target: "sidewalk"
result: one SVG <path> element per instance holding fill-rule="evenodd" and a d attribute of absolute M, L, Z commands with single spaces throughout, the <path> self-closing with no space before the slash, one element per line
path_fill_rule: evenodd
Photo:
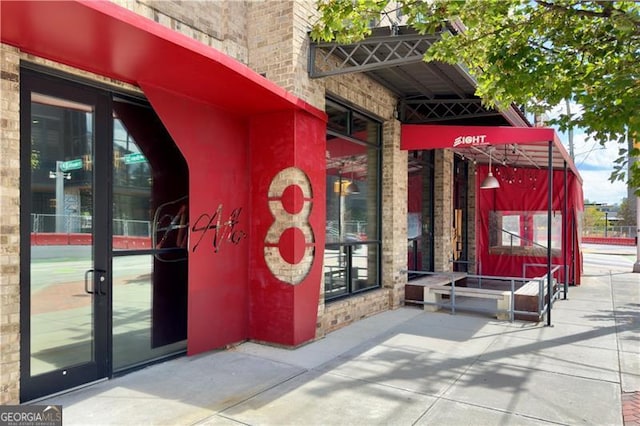
<path fill-rule="evenodd" d="M 623 425 L 622 394 L 626 400 L 640 389 L 640 274 L 603 270 L 601 263 L 591 267 L 586 261 L 583 285 L 569 289 L 569 299 L 557 301 L 552 312 L 552 327 L 524 322 L 504 322 L 472 314 L 426 313 L 416 308 L 403 308 L 366 318 L 299 349 L 289 350 L 247 343 L 230 350 L 177 359 L 39 403 L 63 405 L 64 425 L 118 424 L 199 425 L 386 425 L 530 425 L 553 424 Z M 632 425 L 630 416 L 624 424 Z"/>

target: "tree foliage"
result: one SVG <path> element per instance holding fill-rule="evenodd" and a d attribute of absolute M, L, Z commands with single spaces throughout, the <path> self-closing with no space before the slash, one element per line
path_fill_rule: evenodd
<path fill-rule="evenodd" d="M 621 226 L 631 226 L 636 225 L 637 217 L 636 219 L 636 214 L 632 209 L 629 200 L 625 197 L 622 201 L 618 210 L 617 215 L 619 220 L 618 225 Z"/>
<path fill-rule="evenodd" d="M 604 227 L 605 223 L 605 213 L 598 208 L 597 206 L 593 205 L 586 205 L 589 204 L 585 202 L 584 212 L 583 217 L 583 228 L 591 228 Z"/>
<path fill-rule="evenodd" d="M 545 112 L 568 98 L 582 106 L 582 114 L 562 115 L 553 122 L 562 130 L 572 127 L 581 127 L 601 144 L 614 139 L 620 143 L 620 157 L 613 167 L 611 180 L 624 180 L 627 176 L 632 187 L 640 188 L 640 164 L 636 163 L 630 176 L 625 175 L 629 156 L 640 156 L 640 149 L 629 150 L 625 135 L 640 135 L 640 83 L 638 79 L 640 67 L 640 3 L 632 1 L 520 0 L 318 0 L 320 19 L 313 27 L 311 35 L 313 39 L 348 43 L 360 40 L 370 33 L 370 22 L 384 15 L 395 17 L 400 10 L 403 22 L 422 33 L 441 32 L 443 37 L 426 52 L 425 61 L 440 61 L 452 64 L 463 63 L 478 81 L 477 94 L 487 106 L 501 108 L 513 103 L 524 106 L 531 112 Z"/>

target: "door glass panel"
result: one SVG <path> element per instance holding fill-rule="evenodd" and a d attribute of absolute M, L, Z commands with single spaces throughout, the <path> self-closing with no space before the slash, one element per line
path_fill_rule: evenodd
<path fill-rule="evenodd" d="M 115 370 L 128 368 L 186 348 L 187 315 L 188 225 L 188 170 L 184 159 L 159 119 L 151 108 L 114 98 L 113 185 L 113 349 Z"/>
<path fill-rule="evenodd" d="M 92 242 L 93 238 L 93 173 L 94 107 L 35 93 L 31 97 L 31 201 L 30 326 L 30 371 L 33 376 L 54 370 L 92 361 L 94 340 L 93 325 L 93 274 L 87 274 L 88 284 L 85 288 L 85 274 L 93 268 Z"/>
<path fill-rule="evenodd" d="M 116 117 L 114 121 L 113 174 L 114 189 L 113 196 L 113 250 L 138 250 L 151 248 L 151 228 L 152 224 L 151 199 L 152 178 L 151 171 L 148 161 L 120 119 Z"/>
<path fill-rule="evenodd" d="M 408 202 L 407 206 L 408 214 L 408 225 L 407 229 L 408 241 L 408 270 L 413 271 L 433 271 L 434 259 L 434 220 L 434 160 L 433 151 L 412 151 L 408 153 Z M 422 275 L 409 272 L 409 278 L 418 277 Z"/>
<path fill-rule="evenodd" d="M 152 347 L 152 311 L 154 255 L 134 255 L 113 258 L 113 349 L 113 369 L 117 370 L 129 367 L 185 349 L 186 341 L 182 340 L 175 343 L 156 347 Z"/>

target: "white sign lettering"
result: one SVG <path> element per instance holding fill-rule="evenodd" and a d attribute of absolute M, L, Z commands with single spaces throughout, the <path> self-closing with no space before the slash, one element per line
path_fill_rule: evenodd
<path fill-rule="evenodd" d="M 489 143 L 486 140 L 486 135 L 476 135 L 472 136 L 471 135 L 467 136 L 460 136 L 454 139 L 453 147 L 456 147 L 460 145 L 484 145 Z"/>

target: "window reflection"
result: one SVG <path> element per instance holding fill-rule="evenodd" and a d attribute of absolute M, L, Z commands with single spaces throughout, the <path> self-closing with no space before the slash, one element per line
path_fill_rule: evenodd
<path fill-rule="evenodd" d="M 325 298 L 329 300 L 367 289 L 379 286 L 378 264 L 379 260 L 379 218 L 380 124 L 374 120 L 353 111 L 332 101 L 327 101 L 327 109 L 329 117 L 327 140 L 327 187 L 326 210 L 327 214 L 325 262 Z"/>
<path fill-rule="evenodd" d="M 82 276 L 93 267 L 92 237 L 93 191 L 93 151 L 94 115 L 92 106 L 37 93 L 31 93 L 30 193 L 31 199 L 31 211 L 29 283 L 29 362 L 25 369 L 33 376 L 92 361 L 94 353 L 93 319 L 94 315 L 92 299 L 83 287 Z"/>
<path fill-rule="evenodd" d="M 138 362 L 143 362 L 183 348 L 187 330 L 188 240 L 188 171 L 186 162 L 160 120 L 150 107 L 114 98 L 113 159 L 113 247 L 114 301 L 113 305 L 114 337 L 113 346 L 115 368 L 126 368 Z M 118 317 L 140 317 L 140 323 L 134 325 L 118 324 Z M 134 354 L 129 353 L 132 347 L 137 348 Z"/>

